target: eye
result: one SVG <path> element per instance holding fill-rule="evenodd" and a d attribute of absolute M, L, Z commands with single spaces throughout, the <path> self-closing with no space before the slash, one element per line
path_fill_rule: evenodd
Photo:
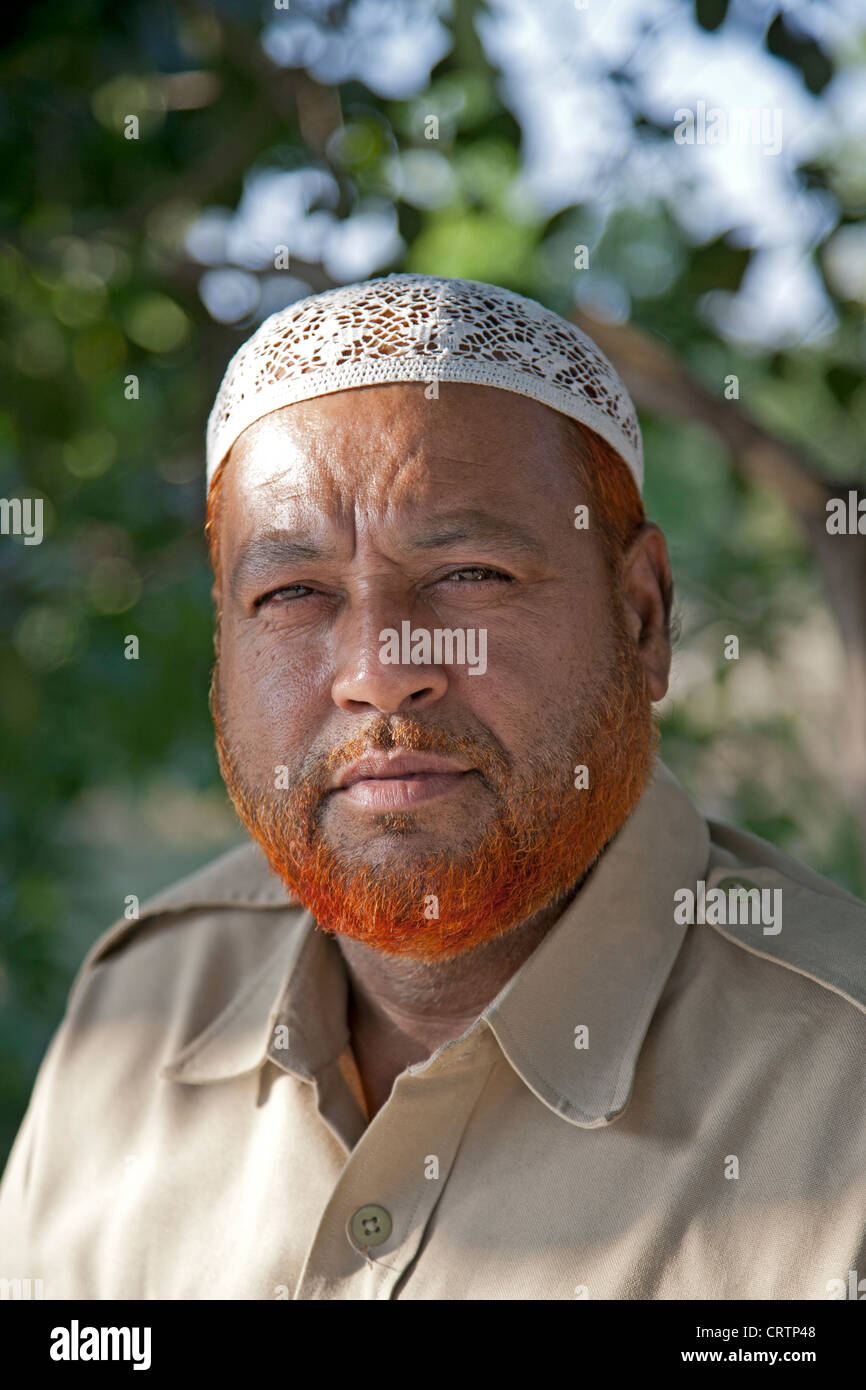
<path fill-rule="evenodd" d="M 459 583 L 474 582 L 455 577 L 468 575 L 475 576 L 475 582 L 480 582 L 486 579 L 497 580 L 508 583 L 512 581 L 510 576 L 492 568 L 479 566 L 464 566 L 445 575 L 437 582 L 454 582 Z"/>
<path fill-rule="evenodd" d="M 305 597 L 314 591 L 308 586 L 299 583 L 279 588 L 255 600 L 254 605 L 256 609 L 276 599 L 284 599 L 290 602 L 296 599 Z M 292 592 L 305 589 L 306 593 L 298 594 Z"/>

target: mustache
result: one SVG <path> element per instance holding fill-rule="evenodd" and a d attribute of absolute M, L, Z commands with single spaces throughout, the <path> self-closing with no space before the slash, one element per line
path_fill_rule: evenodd
<path fill-rule="evenodd" d="M 351 763 L 370 754 L 400 751 L 435 754 L 469 761 L 491 790 L 498 791 L 506 783 L 512 760 L 491 733 L 469 736 L 418 723 L 403 716 L 377 716 L 371 723 L 348 740 L 325 755 L 316 757 L 311 769 L 301 768 L 301 777 L 311 776 L 316 784 L 327 783 Z"/>

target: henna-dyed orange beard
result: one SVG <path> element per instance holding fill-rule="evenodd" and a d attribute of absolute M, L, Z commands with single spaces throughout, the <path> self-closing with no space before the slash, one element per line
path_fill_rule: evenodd
<path fill-rule="evenodd" d="M 518 777 L 508 756 L 492 734 L 463 738 L 400 716 L 375 718 L 358 736 L 324 756 L 306 759 L 288 790 L 247 786 L 234 758 L 220 710 L 218 665 L 215 671 L 211 702 L 222 774 L 240 819 L 265 853 L 272 869 L 326 930 L 355 939 L 382 951 L 426 961 L 449 959 L 500 936 L 573 889 L 635 807 L 652 772 L 657 736 L 642 664 L 622 623 L 617 621 L 609 674 L 590 705 L 576 708 L 573 728 L 537 745 L 528 772 Z M 377 839 L 401 839 L 399 863 L 365 861 L 363 848 L 339 851 L 329 844 L 319 822 L 333 774 L 364 753 L 398 747 L 455 756 L 472 763 L 496 796 L 497 814 L 475 838 L 471 829 L 453 850 L 407 856 L 405 840 L 418 829 L 419 816 L 412 812 L 370 814 L 370 821 L 383 833 Z M 589 788 L 575 789 L 573 771 L 579 763 L 589 767 Z"/>

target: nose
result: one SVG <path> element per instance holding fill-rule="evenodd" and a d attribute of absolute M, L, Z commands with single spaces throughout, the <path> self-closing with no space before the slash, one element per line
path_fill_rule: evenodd
<path fill-rule="evenodd" d="M 411 641 L 404 641 L 403 624 L 409 621 L 406 608 L 383 602 L 365 608 L 363 615 L 347 613 L 342 617 L 337 638 L 337 672 L 332 687 L 332 699 L 341 710 L 354 713 L 367 713 L 374 710 L 383 714 L 393 714 L 427 707 L 442 698 L 448 687 L 448 675 L 444 666 L 416 664 L 406 658 L 411 656 Z M 409 623 L 409 632 L 423 627 L 420 618 Z M 382 659 L 383 655 L 399 656 L 396 662 Z"/>

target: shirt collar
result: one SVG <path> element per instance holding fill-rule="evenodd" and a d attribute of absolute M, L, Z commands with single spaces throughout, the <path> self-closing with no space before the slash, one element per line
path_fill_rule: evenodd
<path fill-rule="evenodd" d="M 711 845 L 707 823 L 671 773 L 657 761 L 652 781 L 635 809 L 550 933 L 482 1014 L 512 1066 L 526 1084 L 550 1109 L 578 1126 L 595 1128 L 614 1120 L 626 1108 L 642 1043 L 687 930 L 673 919 L 675 891 L 704 877 Z"/>
<path fill-rule="evenodd" d="M 468 1031 L 489 1027 L 511 1066 L 531 1091 L 556 1114 L 579 1127 L 596 1127 L 612 1122 L 627 1106 L 641 1046 L 688 927 L 673 923 L 674 891 L 703 878 L 709 857 L 708 824 L 669 771 L 658 761 L 647 790 L 556 925 Z M 310 913 L 295 907 L 257 852 L 251 861 L 247 849 L 244 871 L 222 875 L 225 885 L 195 894 L 187 906 L 255 906 L 285 913 L 285 926 L 225 1009 L 161 1068 L 166 1079 L 198 1084 L 232 1078 L 261 1067 L 267 1059 L 309 1081 L 342 1052 L 349 1040 L 346 1011 L 349 984 L 335 940 L 318 929 Z M 164 893 L 152 906 L 165 910 L 179 907 L 178 898 Z"/>

